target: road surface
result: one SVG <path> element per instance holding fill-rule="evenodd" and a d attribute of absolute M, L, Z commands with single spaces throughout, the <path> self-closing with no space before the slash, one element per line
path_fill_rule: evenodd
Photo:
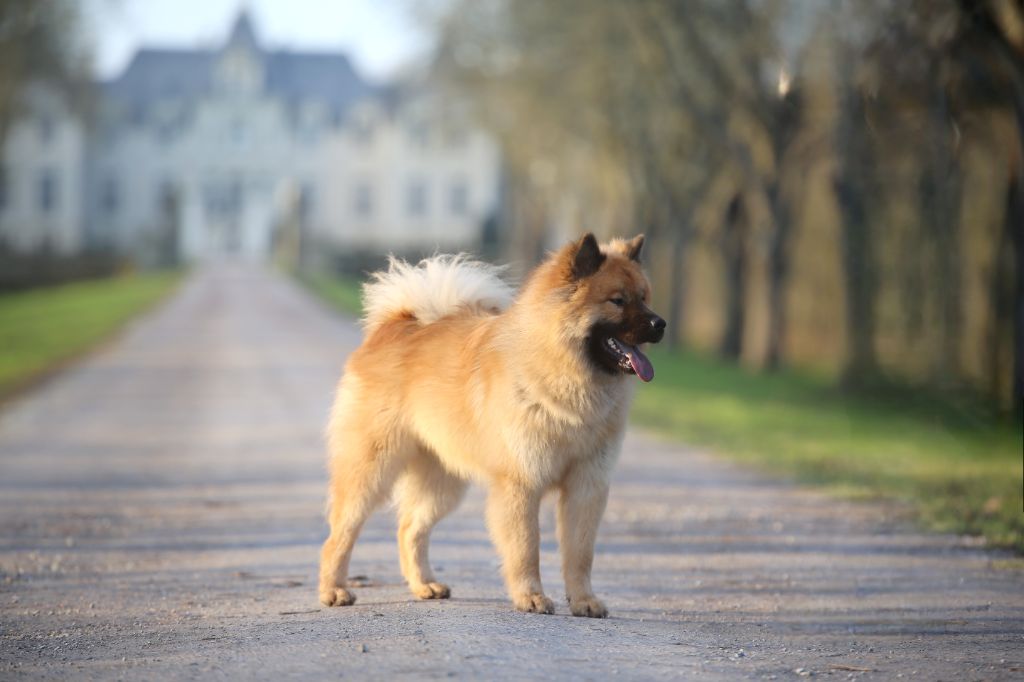
<path fill-rule="evenodd" d="M 352 572 L 366 577 L 356 606 L 330 609 L 319 607 L 315 580 L 318 550 L 327 528 L 322 516 L 325 487 L 322 429 L 337 374 L 360 336 L 356 326 L 321 307 L 291 282 L 261 270 L 235 266 L 198 272 L 169 300 L 90 358 L 0 411 L 0 679 L 370 679 L 420 678 L 511 679 L 791 678 L 926 679 L 969 680 L 1024 677 L 1024 578 L 994 555 L 955 537 L 920 534 L 885 507 L 845 502 L 749 473 L 702 452 L 633 432 L 628 437 L 598 544 L 593 583 L 613 614 L 607 621 L 571 618 L 560 600 L 557 616 L 522 615 L 509 608 L 482 518 L 482 493 L 478 490 L 436 530 L 431 556 L 454 595 L 450 601 L 416 602 L 401 583 L 391 514 L 383 510 L 369 522 L 355 550 Z M 552 598 L 562 594 L 550 503 L 543 511 L 543 578 Z"/>

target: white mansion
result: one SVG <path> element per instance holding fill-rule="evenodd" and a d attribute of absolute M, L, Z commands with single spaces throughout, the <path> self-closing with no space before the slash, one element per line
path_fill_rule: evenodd
<path fill-rule="evenodd" d="M 246 13 L 242 13 L 223 47 L 209 50 L 140 49 L 122 75 L 98 86 L 96 114 L 87 122 L 70 111 L 61 98 L 39 87 L 28 93 L 30 115 L 17 122 L 7 134 L 0 165 L 0 238 L 8 248 L 26 252 L 46 246 L 68 254 L 91 246 L 112 247 L 130 254 L 168 233 L 180 258 L 198 260 L 233 254 L 263 260 L 292 224 L 308 247 L 396 251 L 466 248 L 478 243 L 484 223 L 496 212 L 499 195 L 499 159 L 496 145 L 483 133 L 472 128 L 457 105 L 421 80 L 378 88 L 363 81 L 343 54 L 307 53 L 263 49 Z"/>

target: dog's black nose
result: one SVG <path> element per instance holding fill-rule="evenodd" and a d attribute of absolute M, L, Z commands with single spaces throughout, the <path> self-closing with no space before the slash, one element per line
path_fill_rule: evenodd
<path fill-rule="evenodd" d="M 662 339 L 667 325 L 664 319 L 654 314 L 649 320 L 650 332 L 648 339 L 649 342 L 656 343 Z"/>

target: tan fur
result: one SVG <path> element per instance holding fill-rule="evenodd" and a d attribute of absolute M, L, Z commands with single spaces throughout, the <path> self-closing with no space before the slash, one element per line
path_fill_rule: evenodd
<path fill-rule="evenodd" d="M 368 322 L 368 337 L 348 360 L 328 425 L 330 457 L 330 534 L 322 549 L 319 596 L 325 605 L 346 605 L 355 601 L 346 584 L 351 548 L 368 514 L 392 492 L 398 508 L 401 569 L 414 595 L 424 599 L 449 597 L 449 587 L 436 581 L 428 561 L 429 534 L 436 523 L 458 505 L 471 478 L 488 485 L 487 523 L 502 561 L 504 578 L 516 609 L 551 614 L 555 606 L 543 592 L 539 571 L 539 503 L 545 491 L 558 490 L 558 530 L 566 592 L 573 615 L 603 617 L 608 611 L 592 592 L 590 578 L 596 533 L 606 503 L 610 473 L 621 444 L 635 377 L 596 371 L 586 358 L 582 344 L 593 322 L 619 319 L 624 313 L 607 299 L 621 293 L 647 301 L 650 286 L 634 257 L 640 243 L 617 240 L 601 248 L 607 259 L 596 274 L 573 282 L 570 265 L 580 242 L 565 246 L 531 274 L 518 297 L 499 315 L 479 306 L 463 306 L 429 324 L 421 324 L 413 310 L 388 310 Z"/>

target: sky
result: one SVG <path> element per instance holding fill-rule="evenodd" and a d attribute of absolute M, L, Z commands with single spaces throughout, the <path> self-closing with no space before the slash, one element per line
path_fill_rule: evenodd
<path fill-rule="evenodd" d="M 103 79 L 115 76 L 127 65 L 138 46 L 151 46 L 191 48 L 219 46 L 226 37 L 238 13 L 243 7 L 248 9 L 261 43 L 272 48 L 346 52 L 362 75 L 377 80 L 386 79 L 407 63 L 426 53 L 430 45 L 428 33 L 416 21 L 409 0 L 83 0 L 82 6 L 95 54 L 95 71 Z"/>

